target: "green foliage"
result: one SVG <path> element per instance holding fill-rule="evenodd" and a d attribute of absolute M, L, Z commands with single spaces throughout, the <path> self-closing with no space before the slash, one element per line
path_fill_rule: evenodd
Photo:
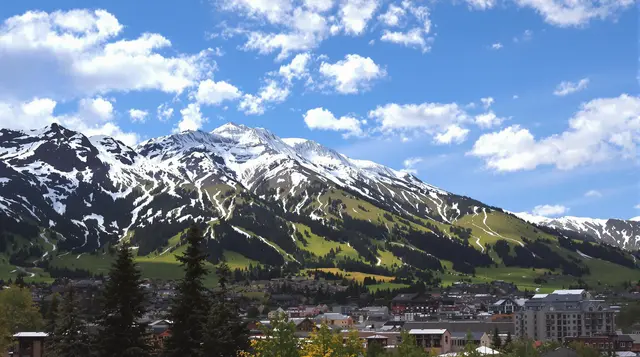
<path fill-rule="evenodd" d="M 494 330 L 492 338 L 492 342 L 491 346 L 493 349 L 498 350 L 501 348 L 502 342 L 501 338 L 499 336 L 499 332 L 497 326 Z"/>
<path fill-rule="evenodd" d="M 44 325 L 42 317 L 35 303 L 33 301 L 30 289 L 19 287 L 14 285 L 0 291 L 0 351 L 5 351 L 11 342 L 12 335 L 21 331 L 39 331 Z"/>
<path fill-rule="evenodd" d="M 51 301 L 48 306 L 46 316 L 46 324 L 45 329 L 48 333 L 52 333 L 55 331 L 56 323 L 58 316 L 59 302 L 57 293 L 53 293 Z"/>
<path fill-rule="evenodd" d="M 300 357 L 300 343 L 298 339 L 295 335 L 295 325 L 284 316 L 278 316 L 270 322 L 270 327 L 262 325 L 259 327 L 262 333 L 263 338 L 257 340 L 253 340 L 251 344 L 251 352 L 241 352 L 239 356 L 246 357 Z"/>
<path fill-rule="evenodd" d="M 234 302 L 227 297 L 227 290 L 226 286 L 227 282 L 230 277 L 230 269 L 224 260 L 217 269 L 216 272 L 219 278 L 220 290 L 214 294 L 214 297 L 207 322 L 205 326 L 203 347 L 205 356 L 210 357 L 233 357 L 237 356 L 238 352 L 248 349 L 248 331 L 245 324 L 239 319 L 237 307 Z"/>
<path fill-rule="evenodd" d="M 411 335 L 405 329 L 401 333 L 401 341 L 397 348 L 396 355 L 404 357 L 426 357 L 428 356 L 424 349 L 416 345 L 415 337 Z"/>
<path fill-rule="evenodd" d="M 78 308 L 78 302 L 75 296 L 75 292 L 71 286 L 67 286 L 63 299 L 56 314 L 58 318 L 54 326 L 53 332 L 48 339 L 46 351 L 48 357 L 85 357 L 90 355 L 91 351 L 91 345 L 85 324 L 80 318 Z"/>
<path fill-rule="evenodd" d="M 177 294 L 171 304 L 169 318 L 173 323 L 171 329 L 171 335 L 165 343 L 165 354 L 169 357 L 182 357 L 187 356 L 194 357 L 203 356 L 202 346 L 204 342 L 203 334 L 209 310 L 208 290 L 204 287 L 204 280 L 208 272 L 205 266 L 207 256 L 204 245 L 204 239 L 198 227 L 194 224 L 189 228 L 186 239 L 187 247 L 183 254 L 177 257 L 184 270 L 184 276 L 179 282 L 176 289 Z"/>
<path fill-rule="evenodd" d="M 113 264 L 104 288 L 102 300 L 102 311 L 97 322 L 98 332 L 95 349 L 100 357 L 141 357 L 148 356 L 149 352 L 146 337 L 146 326 L 138 322 L 146 312 L 146 298 L 141 286 L 141 274 L 133 259 L 130 245 L 125 242 L 119 247 L 116 260 Z"/>
<path fill-rule="evenodd" d="M 640 302 L 636 302 L 622 308 L 616 319 L 616 322 L 619 328 L 626 332 L 629 332 L 629 328 L 635 323 L 640 322 Z"/>
<path fill-rule="evenodd" d="M 574 349 L 578 354 L 581 357 L 597 357 L 601 356 L 600 352 L 592 347 L 579 342 L 575 342 L 570 344 L 570 348 Z"/>

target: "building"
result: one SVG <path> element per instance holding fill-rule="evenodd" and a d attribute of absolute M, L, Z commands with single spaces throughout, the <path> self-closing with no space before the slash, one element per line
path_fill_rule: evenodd
<path fill-rule="evenodd" d="M 481 346 L 490 347 L 492 340 L 486 332 L 451 332 L 452 346 L 452 352 L 458 352 L 464 350 L 467 343 L 467 335 L 470 334 L 471 336 L 471 342 L 477 347 L 483 347 Z"/>
<path fill-rule="evenodd" d="M 541 357 L 579 357 L 579 354 L 575 351 L 569 348 L 565 347 L 561 347 L 551 351 L 549 351 L 542 354 Z"/>
<path fill-rule="evenodd" d="M 428 314 L 437 312 L 439 307 L 439 301 L 428 294 L 410 293 L 400 294 L 393 298 L 391 302 L 392 314 L 399 315 L 409 313 L 417 313 Z"/>
<path fill-rule="evenodd" d="M 605 335 L 574 337 L 566 338 L 567 342 L 578 342 L 583 343 L 603 352 L 612 351 L 632 351 L 634 342 L 633 338 L 628 335 L 617 335 L 614 334 L 610 335 Z"/>
<path fill-rule="evenodd" d="M 512 314 L 522 309 L 527 299 L 518 299 L 504 298 L 506 299 L 501 299 L 497 301 L 490 306 L 490 310 L 495 314 Z"/>
<path fill-rule="evenodd" d="M 326 313 L 316 317 L 316 321 L 320 323 L 324 323 L 330 326 L 333 326 L 341 328 L 350 328 L 354 325 L 353 319 L 349 316 L 337 313 Z"/>
<path fill-rule="evenodd" d="M 523 310 L 516 313 L 515 326 L 515 337 L 546 341 L 554 340 L 562 341 L 570 337 L 576 337 L 614 334 L 615 328 L 615 311 L 605 306 L 604 301 L 593 299 L 590 293 L 585 290 L 557 290 L 550 294 L 536 294 L 530 300 L 526 301 Z"/>
<path fill-rule="evenodd" d="M 20 332 L 13 335 L 14 338 L 17 342 L 17 346 L 11 355 L 21 357 L 44 357 L 44 342 L 48 335 L 47 333 L 43 332 Z"/>
<path fill-rule="evenodd" d="M 414 337 L 417 345 L 429 351 L 434 351 L 440 354 L 451 352 L 452 348 L 451 343 L 452 343 L 451 334 L 447 329 L 412 329 L 407 332 Z"/>

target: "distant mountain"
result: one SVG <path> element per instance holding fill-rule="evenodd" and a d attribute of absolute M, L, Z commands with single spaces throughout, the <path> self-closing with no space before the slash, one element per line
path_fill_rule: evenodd
<path fill-rule="evenodd" d="M 587 239 L 597 242 L 605 243 L 623 248 L 629 250 L 636 250 L 640 249 L 640 222 L 639 217 L 633 218 L 629 220 L 609 219 L 598 219 L 570 216 L 555 218 L 551 218 L 536 216 L 524 212 L 522 213 L 516 213 L 517 216 L 528 222 L 556 229 L 563 235 L 570 238 Z"/>
<path fill-rule="evenodd" d="M 189 131 L 151 139 L 133 148 L 106 136 L 87 137 L 56 124 L 34 131 L 0 130 L 0 272 L 18 270 L 63 274 L 75 269 L 101 270 L 111 248 L 121 240 L 131 240 L 144 267 L 153 266 L 158 276 L 165 277 L 173 268 L 164 271 L 156 267 L 176 266 L 173 256 L 183 249 L 182 235 L 193 221 L 203 229 L 212 264 L 224 258 L 237 268 L 260 264 L 273 267 L 330 268 L 415 279 L 444 278 L 483 269 L 490 275 L 494 267 L 537 268 L 535 275 L 528 274 L 531 281 L 543 274 L 567 275 L 597 278 L 590 269 L 594 261 L 585 261 L 584 255 L 603 261 L 617 269 L 637 269 L 634 256 L 613 246 L 581 246 L 586 241 L 598 241 L 631 250 L 637 249 L 640 238 L 636 221 L 574 219 L 555 223 L 546 219 L 512 214 L 464 196 L 451 193 L 424 182 L 409 174 L 369 161 L 352 159 L 308 139 L 280 138 L 267 130 L 228 123 L 210 132 Z"/>

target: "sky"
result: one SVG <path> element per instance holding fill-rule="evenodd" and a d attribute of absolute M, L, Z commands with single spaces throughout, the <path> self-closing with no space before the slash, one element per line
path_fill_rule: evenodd
<path fill-rule="evenodd" d="M 637 153 L 640 142 L 640 99 L 638 91 L 638 11 L 633 0 L 434 0 L 325 0 L 55 1 L 5 1 L 0 9 L 0 127 L 27 130 L 55 122 L 88 135 L 111 135 L 132 146 L 147 139 L 186 130 L 212 130 L 227 122 L 267 128 L 279 136 L 309 138 L 354 158 L 371 160 L 414 174 L 427 183 L 515 212 L 525 212 L 552 217 L 565 215 L 625 219 L 640 215 L 640 167 Z"/>

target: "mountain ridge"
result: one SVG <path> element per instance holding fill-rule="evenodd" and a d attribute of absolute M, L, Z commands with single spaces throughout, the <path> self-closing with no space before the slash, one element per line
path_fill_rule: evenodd
<path fill-rule="evenodd" d="M 0 232 L 5 243 L 0 249 L 12 266 L 68 267 L 71 263 L 62 255 L 72 253 L 79 258 L 98 252 L 103 252 L 123 239 L 129 240 L 137 247 L 139 258 L 146 262 L 164 262 L 181 249 L 181 236 L 192 221 L 201 226 L 206 237 L 212 264 L 229 255 L 272 266 L 292 264 L 302 268 L 316 267 L 357 269 L 397 275 L 471 273 L 497 264 L 509 269 L 534 267 L 550 273 L 589 275 L 589 263 L 580 262 L 580 252 L 586 251 L 610 264 L 635 270 L 635 257 L 614 247 L 592 248 L 580 245 L 582 241 L 597 242 L 589 233 L 569 226 L 533 226 L 517 215 L 431 185 L 410 174 L 369 161 L 350 158 L 311 140 L 296 138 L 281 138 L 266 129 L 228 123 L 210 132 L 188 131 L 149 139 L 132 148 L 115 139 L 104 136 L 87 137 L 55 124 L 32 131 L 0 130 Z M 630 251 L 639 248 L 640 234 L 629 238 L 629 227 L 620 240 L 608 235 L 600 242 L 623 247 Z M 623 221 L 614 226 L 621 233 L 621 224 L 635 226 L 636 222 Z M 54 256 L 52 243 L 59 249 Z"/>

